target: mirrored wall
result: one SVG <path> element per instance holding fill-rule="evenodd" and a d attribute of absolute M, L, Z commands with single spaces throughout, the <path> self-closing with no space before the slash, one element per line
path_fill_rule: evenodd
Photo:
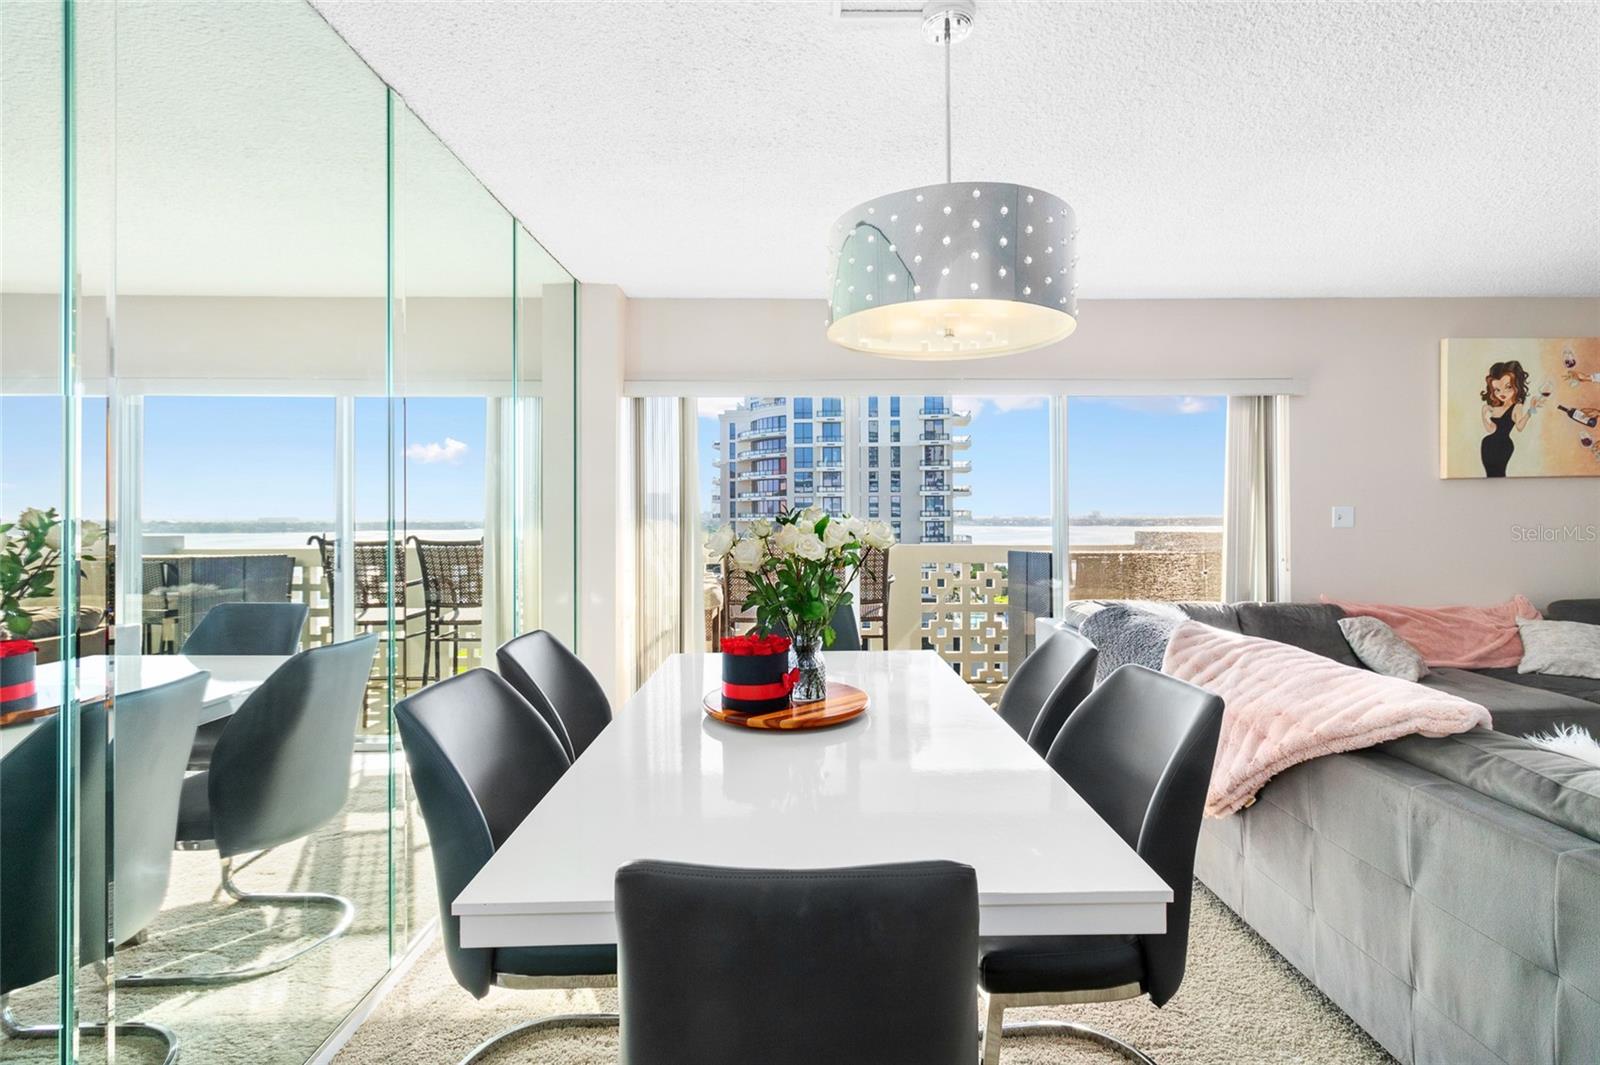
<path fill-rule="evenodd" d="M 0 576 L 8 652 L 0 724 L 0 1061 L 161 1061 L 174 1041 L 184 1062 L 297 1063 L 309 1059 L 439 913 L 428 844 L 391 722 L 393 702 L 425 683 L 472 667 L 510 635 L 540 626 L 572 634 L 574 281 L 307 4 L 287 2 L 0 3 L 3 255 L 0 259 Z M 108 1041 L 95 1023 L 132 1025 Z"/>

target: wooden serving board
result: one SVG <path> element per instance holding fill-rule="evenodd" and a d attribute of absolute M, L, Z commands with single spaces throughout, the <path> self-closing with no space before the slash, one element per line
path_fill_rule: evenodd
<path fill-rule="evenodd" d="M 857 687 L 839 682 L 828 682 L 825 700 L 806 704 L 798 704 L 779 710 L 756 714 L 724 709 L 721 704 L 722 696 L 719 688 L 706 693 L 703 702 L 706 712 L 713 718 L 733 725 L 762 730 L 805 730 L 829 727 L 854 719 L 867 711 L 868 695 Z"/>

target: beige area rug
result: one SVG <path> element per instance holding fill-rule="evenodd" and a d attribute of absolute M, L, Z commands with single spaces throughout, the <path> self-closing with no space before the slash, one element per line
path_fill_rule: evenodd
<path fill-rule="evenodd" d="M 1096 1006 L 1008 1010 L 1007 1021 L 1052 1018 L 1076 1020 L 1110 1032 L 1138 1046 L 1164 1065 L 1250 1065 L 1254 1063 L 1316 1063 L 1320 1065 L 1380 1065 L 1394 1060 L 1208 891 L 1197 887 L 1187 977 L 1179 994 L 1159 1011 L 1144 999 Z M 455 984 L 438 943 L 429 948 L 335 1060 L 337 1065 L 452 1065 L 481 1041 L 506 1028 L 542 1015 L 616 1009 L 614 991 L 547 992 L 495 990 L 478 1002 Z M 486 1065 L 613 1065 L 619 1059 L 615 1029 L 591 1029 L 530 1036 L 504 1044 L 484 1060 Z M 1001 1058 L 1005 1065 L 1107 1065 L 1126 1062 L 1119 1055 L 1081 1042 L 1051 1037 L 1008 1038 Z"/>
<path fill-rule="evenodd" d="M 182 986 L 115 990 L 116 1018 L 159 1023 L 176 1032 L 182 1045 L 179 1065 L 301 1065 L 388 970 L 388 759 L 384 753 L 358 753 L 353 761 L 351 798 L 341 816 L 307 839 L 275 849 L 237 869 L 234 880 L 246 891 L 319 891 L 340 894 L 356 903 L 356 918 L 350 933 L 301 957 L 284 970 L 246 982 L 211 987 Z M 332 927 L 337 915 L 330 907 L 266 907 L 236 903 L 221 891 L 216 852 L 174 852 L 171 880 L 162 911 L 142 944 L 120 947 L 113 964 L 116 972 L 213 971 L 274 959 Z M 438 914 L 432 870 L 420 816 L 397 819 L 396 940 L 401 944 Z M 20 1020 L 31 1024 L 54 1018 L 55 980 L 16 993 L 12 1003 Z M 80 1015 L 87 1020 L 106 1016 L 107 997 L 102 974 L 92 967 L 79 976 Z M 55 1061 L 54 1041 L 0 1040 L 0 1063 Z M 160 1065 L 159 1042 L 123 1038 L 116 1048 L 116 1065 Z M 103 1040 L 83 1039 L 81 1059 L 89 1065 L 106 1060 Z"/>

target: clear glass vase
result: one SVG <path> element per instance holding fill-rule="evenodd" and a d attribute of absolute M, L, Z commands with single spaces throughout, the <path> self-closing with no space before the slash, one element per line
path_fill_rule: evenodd
<path fill-rule="evenodd" d="M 821 653 L 823 646 L 823 633 L 819 630 L 802 630 L 795 631 L 790 654 L 790 666 L 797 674 L 796 682 L 790 694 L 791 704 L 802 704 L 821 701 L 825 698 L 827 682 L 825 665 Z"/>

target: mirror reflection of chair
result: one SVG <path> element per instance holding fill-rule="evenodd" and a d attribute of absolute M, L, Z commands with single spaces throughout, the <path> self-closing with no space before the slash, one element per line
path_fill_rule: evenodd
<path fill-rule="evenodd" d="M 451 676 L 459 671 L 460 646 L 464 643 L 481 643 L 483 591 L 484 541 L 426 540 L 413 536 L 408 539 L 418 553 L 425 601 L 423 683 L 428 683 L 430 661 L 433 680 L 444 677 L 439 655 L 446 644 L 450 647 Z"/>
<path fill-rule="evenodd" d="M 1078 633 L 1064 629 L 1041 642 L 1009 679 L 996 711 L 1041 757 L 1045 756 L 1067 718 L 1093 689 L 1098 653 L 1093 643 Z"/>
<path fill-rule="evenodd" d="M 530 989 L 541 988 L 613 987 L 617 984 L 615 944 L 481 949 L 461 946 L 459 921 L 450 905 L 571 765 L 563 744 L 547 718 L 527 703 L 505 680 L 488 670 L 476 669 L 431 686 L 395 705 L 395 715 L 418 800 L 431 838 L 446 955 L 452 972 L 462 987 L 480 999 L 493 986 Z M 527 1022 L 488 1039 L 461 1061 L 473 1063 L 509 1036 L 557 1028 L 616 1025 L 617 1014 L 568 1014 Z"/>
<path fill-rule="evenodd" d="M 355 731 L 378 641 L 369 633 L 349 641 L 305 650 L 284 663 L 228 718 L 207 770 L 184 779 L 176 837 L 179 850 L 216 850 L 221 858 L 221 887 L 232 899 L 241 904 L 297 904 L 332 907 L 338 914 L 334 929 L 278 958 L 217 972 L 145 972 L 118 978 L 119 987 L 231 983 L 280 971 L 297 959 L 346 933 L 355 919 L 355 904 L 341 896 L 319 892 L 248 892 L 233 881 L 235 858 L 304 838 L 330 822 L 344 807 L 349 796 Z"/>
<path fill-rule="evenodd" d="M 184 655 L 293 655 L 298 648 L 309 610 L 305 603 L 287 602 L 283 603 L 222 603 L 210 609 L 183 644 Z M 227 722 L 222 719 L 202 724 L 197 731 L 189 762 L 189 769 L 206 769 Z"/>
<path fill-rule="evenodd" d="M 26 1025 L 14 1015 L 9 999 L 13 992 L 58 976 L 59 765 L 60 714 L 44 718 L 0 763 L 0 852 L 4 854 L 5 876 L 0 879 L 0 1030 L 8 1040 L 57 1040 L 63 1035 L 60 1024 Z M 149 833 L 164 825 L 167 810 L 176 816 L 176 795 L 198 706 L 192 678 L 145 693 L 131 704 L 119 697 L 118 730 L 123 752 L 156 752 L 156 764 L 131 785 L 139 793 L 133 802 L 149 801 L 149 820 L 126 840 L 116 839 L 116 926 L 109 929 L 105 893 L 90 891 L 79 894 L 79 961 L 86 966 L 105 961 L 108 940 L 132 938 L 159 907 L 167 876 L 148 845 Z M 107 711 L 103 701 L 82 705 L 76 723 L 79 737 L 78 874 L 85 884 L 106 884 L 106 798 Z M 169 1028 L 144 1022 L 125 1022 L 114 1025 L 115 1036 L 158 1039 L 165 1045 L 164 1065 L 174 1065 L 179 1055 L 179 1039 Z M 100 1023 L 79 1023 L 80 1036 L 105 1037 L 108 1026 Z M 125 875 L 139 882 L 125 894 L 120 879 Z M 170 861 L 170 843 L 162 841 L 162 855 Z M 123 819 L 118 816 L 117 834 L 123 833 Z M 119 792 L 118 808 L 126 801 Z"/>
<path fill-rule="evenodd" d="M 389 613 L 389 553 L 384 541 L 355 541 L 351 547 L 351 586 L 355 628 L 359 632 L 372 632 L 382 640 L 388 639 Z M 409 564 L 406 544 L 397 540 L 394 544 L 394 587 L 400 591 L 396 598 L 394 620 L 396 628 L 399 680 L 410 681 L 415 679 L 410 672 L 408 652 L 412 635 L 412 623 L 425 616 L 425 608 L 410 606 L 406 601 L 406 591 L 421 584 L 420 579 L 409 578 Z M 337 540 L 331 537 L 316 535 L 306 541 L 318 549 L 329 604 L 336 602 Z"/>
<path fill-rule="evenodd" d="M 500 675 L 552 726 L 572 761 L 581 755 L 612 719 L 612 711 L 604 690 L 582 661 L 549 632 L 540 630 L 514 638 L 499 648 L 496 654 Z"/>

